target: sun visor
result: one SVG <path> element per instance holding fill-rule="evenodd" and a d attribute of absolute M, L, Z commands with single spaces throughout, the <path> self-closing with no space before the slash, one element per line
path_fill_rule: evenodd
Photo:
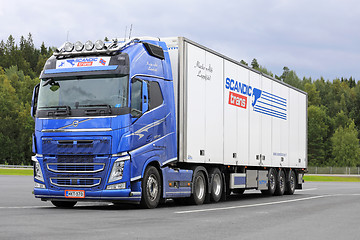
<path fill-rule="evenodd" d="M 43 71 L 40 76 L 41 79 L 61 77 L 76 76 L 101 75 L 114 75 L 129 75 L 129 58 L 127 53 L 123 53 L 112 56 L 92 56 L 69 58 L 65 58 L 57 59 L 54 57 L 50 58 L 46 63 Z"/>

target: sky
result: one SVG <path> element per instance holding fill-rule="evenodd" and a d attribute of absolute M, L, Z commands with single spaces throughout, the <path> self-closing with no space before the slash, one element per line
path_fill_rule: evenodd
<path fill-rule="evenodd" d="M 63 0 L 59 1 L 45 0 L 0 0 L 0 39 L 5 41 L 11 33 L 18 44 L 21 35 L 25 37 L 31 32 L 36 47 L 40 47 L 42 41 L 47 46 L 60 46 L 67 40 L 74 42 L 109 38 L 129 36 L 129 29 L 132 24 L 132 37 L 146 36 L 161 37 L 183 36 L 238 61 L 243 60 L 250 63 L 255 57 L 259 64 L 278 76 L 282 75 L 284 65 L 295 72 L 301 78 L 306 77 L 315 80 L 322 77 L 327 81 L 342 77 L 360 79 L 360 1 L 352 0 L 231 0 L 224 1 L 214 0 L 154 0 L 150 1 L 140 0 Z"/>

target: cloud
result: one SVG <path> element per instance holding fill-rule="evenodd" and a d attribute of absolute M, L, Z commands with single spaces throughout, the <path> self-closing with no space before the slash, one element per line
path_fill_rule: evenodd
<path fill-rule="evenodd" d="M 171 1 L 158 0 L 150 1 L 141 0 L 103 1 L 78 1 L 64 0 L 60 3 L 52 1 L 40 0 L 36 2 L 21 0 L 14 0 L 10 1 L 0 0 L 0 17 L 1 27 L 0 38 L 6 40 L 11 33 L 18 40 L 21 35 L 27 36 L 30 31 L 33 35 L 34 41 L 38 47 L 43 40 L 47 46 L 59 46 L 69 37 L 70 41 L 82 41 L 125 36 L 125 29 L 129 30 L 131 23 L 133 27 L 132 36 L 184 36 L 239 61 L 243 59 L 251 63 L 252 58 L 257 58 L 259 63 L 275 74 L 281 74 L 284 65 L 297 71 L 299 76 L 323 76 L 329 79 L 339 76 L 353 76 L 360 80 L 360 70 L 358 70 L 360 33 L 357 28 L 360 24 L 360 2 L 353 0 L 343 0 L 340 5 L 337 0 L 319 1 L 304 0 L 300 1 L 275 0 L 271 1 L 263 0 L 230 0 L 225 2 L 210 0 L 191 1 L 187 0 L 181 1 L 177 0 Z"/>

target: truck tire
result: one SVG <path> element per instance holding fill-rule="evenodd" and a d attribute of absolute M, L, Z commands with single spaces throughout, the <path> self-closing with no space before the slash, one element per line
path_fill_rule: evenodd
<path fill-rule="evenodd" d="M 70 208 L 74 207 L 77 202 L 75 201 L 51 201 L 51 203 L 55 206 L 59 208 Z"/>
<path fill-rule="evenodd" d="M 284 194 L 285 190 L 286 180 L 284 171 L 280 169 L 277 174 L 277 178 L 276 185 L 275 195 L 280 196 L 282 196 Z"/>
<path fill-rule="evenodd" d="M 160 175 L 158 171 L 154 166 L 151 166 L 146 169 L 142 182 L 142 196 L 141 203 L 142 207 L 151 209 L 152 208 L 156 208 L 158 205 L 160 201 L 162 188 Z"/>
<path fill-rule="evenodd" d="M 200 205 L 204 203 L 206 196 L 207 182 L 203 172 L 201 171 L 197 171 L 194 176 L 192 186 L 193 184 L 193 192 L 191 198 L 192 203 L 198 205 Z"/>
<path fill-rule="evenodd" d="M 268 189 L 266 190 L 261 190 L 262 194 L 270 196 L 274 195 L 276 189 L 277 183 L 277 173 L 275 169 L 273 168 L 271 168 L 268 173 Z"/>
<path fill-rule="evenodd" d="M 210 196 L 212 201 L 214 202 L 218 202 L 221 199 L 223 191 L 223 182 L 222 175 L 219 169 L 218 168 L 214 168 L 212 169 L 211 169 L 209 174 L 211 178 L 211 192 Z"/>
<path fill-rule="evenodd" d="M 290 170 L 288 180 L 286 183 L 286 185 L 285 194 L 289 195 L 293 195 L 295 191 L 296 185 L 296 176 L 294 171 L 292 170 Z"/>

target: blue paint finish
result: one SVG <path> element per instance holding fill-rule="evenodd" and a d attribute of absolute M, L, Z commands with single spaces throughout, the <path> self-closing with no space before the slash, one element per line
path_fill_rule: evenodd
<path fill-rule="evenodd" d="M 245 185 L 246 183 L 246 176 L 235 176 L 234 179 L 234 185 Z"/>
<path fill-rule="evenodd" d="M 82 117 L 74 118 L 68 117 L 35 119 L 34 152 L 36 148 L 37 158 L 42 168 L 47 189 L 34 189 L 35 196 L 40 198 L 49 199 L 57 198 L 63 200 L 66 189 L 85 190 L 85 199 L 79 200 L 130 201 L 140 202 L 141 198 L 141 179 L 147 166 L 154 163 L 160 166 L 170 159 L 177 159 L 176 117 L 175 113 L 174 90 L 172 79 L 171 65 L 167 47 L 165 42 L 147 41 L 163 48 L 165 59 L 163 60 L 150 56 L 147 52 L 142 43 L 132 44 L 122 51 L 128 54 L 130 62 L 130 69 L 129 86 L 131 86 L 131 77 L 136 76 L 146 81 L 155 81 L 159 83 L 164 100 L 162 105 L 150 111 L 146 111 L 137 119 L 132 118 L 130 114 L 115 116 L 108 116 Z M 76 177 L 92 177 L 101 179 L 101 185 L 93 187 L 58 187 L 50 184 L 50 178 L 60 177 L 62 174 L 49 171 L 44 164 L 62 162 L 74 162 L 105 163 L 105 170 L 95 173 L 75 173 Z M 120 190 L 105 190 L 114 163 L 120 155 L 130 153 L 131 159 L 125 162 L 122 179 L 111 184 L 126 182 L 126 189 Z M 99 71 L 112 70 L 117 69 L 116 65 L 100 67 L 87 67 L 63 69 L 45 69 L 45 74 L 56 74 L 60 77 L 62 73 L 66 74 L 75 73 L 79 76 L 79 72 Z M 161 170 L 164 178 L 192 181 L 192 170 L 182 170 L 178 173 L 172 172 L 166 167 Z M 177 189 L 176 196 L 191 196 L 191 187 Z M 128 89 L 128 98 L 131 99 L 131 89 Z M 70 177 L 72 173 L 66 173 Z M 142 90 L 147 91 L 146 87 Z"/>

